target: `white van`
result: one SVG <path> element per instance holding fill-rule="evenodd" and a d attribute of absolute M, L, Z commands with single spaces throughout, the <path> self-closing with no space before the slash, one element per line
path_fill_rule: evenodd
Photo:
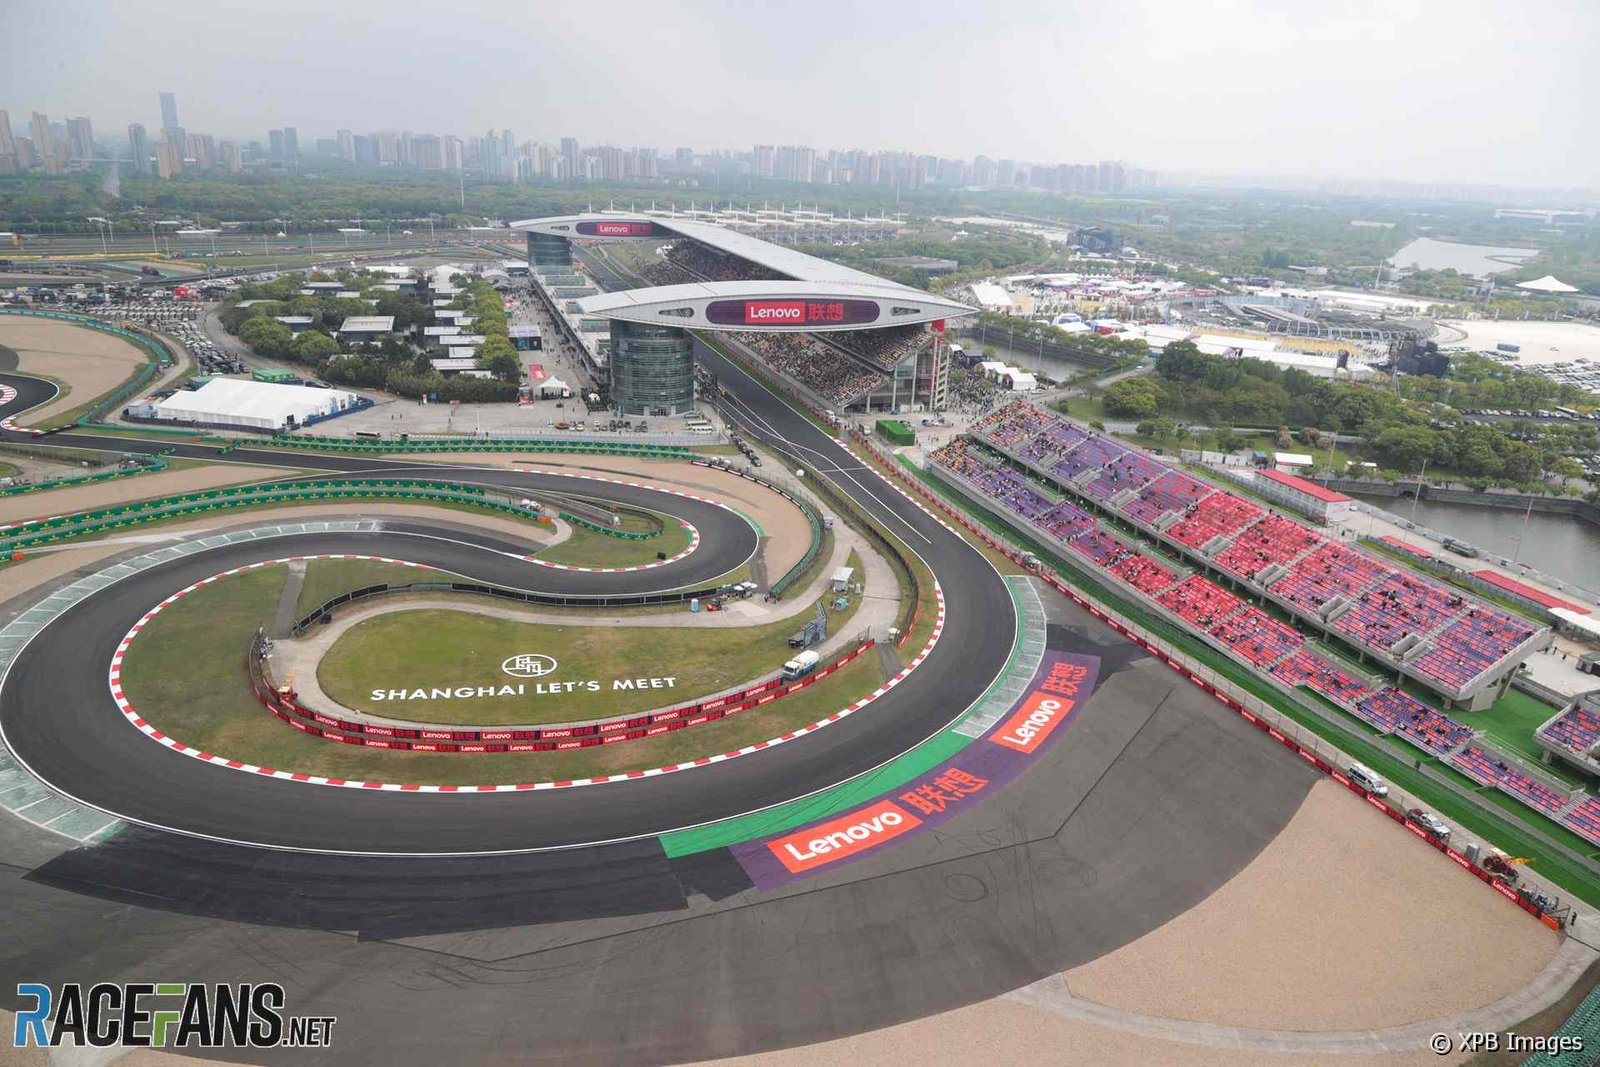
<path fill-rule="evenodd" d="M 1380 797 L 1387 797 L 1389 791 L 1386 782 L 1375 772 L 1361 763 L 1354 762 L 1346 768 L 1346 775 L 1354 783 L 1370 794 Z"/>

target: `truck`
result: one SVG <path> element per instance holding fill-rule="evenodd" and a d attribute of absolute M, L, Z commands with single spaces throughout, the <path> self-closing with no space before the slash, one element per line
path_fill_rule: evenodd
<path fill-rule="evenodd" d="M 787 680 L 798 679 L 813 672 L 820 663 L 820 656 L 814 651 L 804 651 L 782 665 L 783 677 Z"/>

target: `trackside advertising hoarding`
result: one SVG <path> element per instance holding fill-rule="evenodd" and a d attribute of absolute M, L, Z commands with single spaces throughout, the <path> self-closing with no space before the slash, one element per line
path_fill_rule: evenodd
<path fill-rule="evenodd" d="M 1002 789 L 1066 732 L 1065 728 L 1098 683 L 1099 658 L 1048 650 L 1025 695 L 983 736 L 946 761 L 888 794 L 840 814 L 777 834 L 733 845 L 730 849 L 758 888 L 770 889 L 870 855 L 897 838 L 938 826 L 969 810 Z"/>

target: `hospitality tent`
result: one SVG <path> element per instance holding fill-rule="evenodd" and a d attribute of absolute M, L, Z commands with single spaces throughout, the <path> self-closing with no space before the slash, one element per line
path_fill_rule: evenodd
<path fill-rule="evenodd" d="M 215 378 L 196 390 L 181 390 L 155 405 L 154 418 L 201 425 L 249 427 L 279 431 L 291 425 L 304 425 L 308 419 L 333 414 L 355 406 L 360 398 L 347 391 L 223 378 Z"/>

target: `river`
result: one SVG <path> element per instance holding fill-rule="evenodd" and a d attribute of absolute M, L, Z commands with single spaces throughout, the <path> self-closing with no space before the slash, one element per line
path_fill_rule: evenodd
<path fill-rule="evenodd" d="M 1551 576 L 1574 582 L 1592 590 L 1600 590 L 1600 526 L 1572 516 L 1533 511 L 1524 525 L 1524 511 L 1422 499 L 1415 504 L 1415 521 L 1437 532 L 1455 537 L 1508 560 L 1514 558 Z M 1362 496 L 1362 500 L 1409 520 L 1413 515 L 1411 499 Z M 1519 553 L 1519 538 L 1526 538 Z"/>

